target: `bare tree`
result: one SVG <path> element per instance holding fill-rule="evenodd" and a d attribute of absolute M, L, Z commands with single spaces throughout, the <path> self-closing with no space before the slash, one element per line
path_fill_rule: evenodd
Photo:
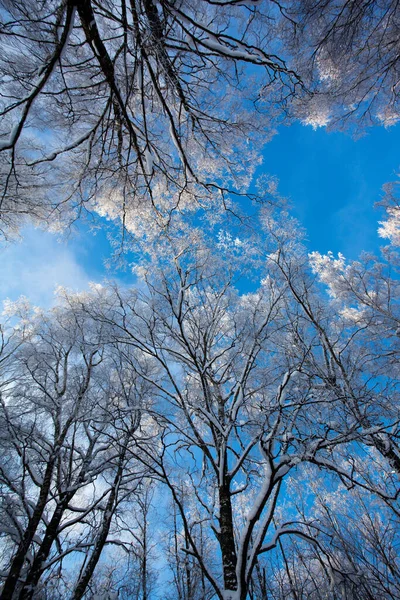
<path fill-rule="evenodd" d="M 169 241 L 159 251 L 159 270 L 153 261 L 148 271 L 143 268 L 145 290 L 120 291 L 115 288 L 99 290 L 97 297 L 88 300 L 85 310 L 97 321 L 109 327 L 111 338 L 123 353 L 130 346 L 143 355 L 131 368 L 153 385 L 161 433 L 158 456 L 144 451 L 141 459 L 169 489 L 183 525 L 183 538 L 190 546 L 182 551 L 195 558 L 218 598 L 246 599 L 260 556 L 276 547 L 282 537 L 290 535 L 312 540 L 307 521 L 292 521 L 290 511 L 278 521 L 273 520 L 288 473 L 301 471 L 304 465 L 310 463 L 331 471 L 351 484 L 373 489 L 388 501 L 395 499 L 395 491 L 386 493 L 377 482 L 367 481 L 365 471 L 356 468 L 355 462 L 345 460 L 358 445 L 373 443 L 390 463 L 390 453 L 381 442 L 388 428 L 380 423 L 349 418 L 357 410 L 373 410 L 375 395 L 354 399 L 348 390 L 345 397 L 329 384 L 338 328 L 328 332 L 328 310 L 320 307 L 322 299 L 318 285 L 311 289 L 313 279 L 304 267 L 304 251 L 296 240 L 297 223 L 282 215 L 288 224 L 284 230 L 269 218 L 271 251 L 278 240 L 280 247 L 270 254 L 263 286 L 254 293 L 239 295 L 232 284 L 246 254 L 246 243 L 239 239 L 215 243 L 194 238 Z M 198 543 L 200 525 L 214 535 L 220 556 L 220 566 L 207 563 Z M 244 258 L 237 257 L 236 264 L 229 263 L 225 254 L 242 245 Z M 340 345 L 350 344 L 352 337 L 343 326 L 340 335 Z M 353 383 L 359 386 L 366 368 L 361 362 Z M 187 494 L 197 509 L 187 511 Z M 325 559 L 331 570 L 335 568 L 327 554 Z M 289 271 L 282 269 L 283 260 Z"/>
<path fill-rule="evenodd" d="M 116 509 L 124 497 L 131 497 L 144 470 L 134 465 L 127 449 L 130 440 L 139 426 L 143 396 L 131 378 L 129 385 L 122 385 L 111 362 L 106 361 L 100 331 L 77 319 L 66 309 L 57 309 L 52 315 L 31 317 L 30 336 L 14 354 L 12 363 L 5 371 L 7 385 L 3 389 L 1 408 L 1 442 L 10 459 L 0 470 L 3 499 L 2 512 L 7 526 L 2 530 L 7 550 L 2 571 L 6 573 L 1 598 L 32 599 L 46 577 L 50 580 L 56 572 L 63 572 L 63 560 L 72 554 L 84 558 L 73 598 L 82 597 L 105 545 L 110 542 L 109 532 Z M 123 428 L 119 423 L 123 412 Z"/>
<path fill-rule="evenodd" d="M 399 7 L 397 1 L 387 0 L 328 0 L 312 1 L 285 0 L 278 3 L 282 16 L 278 35 L 283 35 L 285 45 L 293 59 L 293 65 L 301 74 L 304 82 L 310 93 L 296 98 L 293 107 L 294 114 L 313 126 L 347 127 L 357 131 L 369 125 L 394 125 L 399 119 L 399 95 L 398 90 L 399 74 Z"/>
<path fill-rule="evenodd" d="M 3 0 L 0 29 L 2 35 L 0 69 L 2 86 L 0 108 L 2 127 L 0 162 L 2 193 L 0 208 L 2 233 L 7 236 L 29 216 L 58 228 L 67 225 L 87 210 L 117 222 L 126 232 L 149 234 L 150 228 L 167 226 L 173 212 L 230 206 L 230 192 L 244 194 L 258 161 L 258 151 L 279 119 L 299 119 L 314 126 L 380 123 L 387 126 L 398 122 L 399 7 L 394 0 L 255 1 L 220 0 L 182 1 L 124 0 L 48 0 L 44 2 Z"/>
<path fill-rule="evenodd" d="M 323 599 L 327 597 L 396 597 L 399 583 L 396 551 L 399 511 L 398 285 L 396 247 L 386 248 L 380 260 L 369 256 L 348 265 L 342 256 L 306 254 L 298 223 L 283 210 L 263 205 L 259 221 L 235 237 L 226 232 L 166 231 L 147 251 L 148 261 L 135 268 L 140 280 L 135 287 L 121 289 L 114 285 L 94 286 L 89 293 L 63 295 L 63 304 L 49 313 L 21 318 L 21 329 L 4 328 L 0 444 L 9 459 L 0 472 L 2 489 L 4 598 L 39 598 L 48 580 L 55 597 L 88 598 L 104 585 L 113 594 L 122 593 L 152 598 L 149 538 L 160 535 L 160 525 L 149 518 L 150 498 L 143 495 L 143 477 L 152 477 L 163 517 L 172 501 L 167 557 L 174 579 L 170 592 L 183 599 L 255 600 L 264 596 Z M 80 568 L 68 585 L 68 556 L 72 556 Z M 240 291 L 241 278 L 256 270 L 260 284 L 246 280 L 247 289 Z M 111 545 L 122 551 L 113 563 Z M 346 513 L 357 506 L 357 520 Z M 388 517 L 386 529 L 379 513 Z"/>
<path fill-rule="evenodd" d="M 381 598 L 399 598 L 398 517 L 378 498 L 356 487 L 349 491 L 344 485 L 335 485 L 312 469 L 305 475 L 310 483 L 306 491 L 304 479 L 293 480 L 288 496 L 298 519 L 309 518 L 310 508 L 307 504 L 312 505 L 314 535 L 323 549 L 323 554 L 318 546 L 299 539 L 284 539 L 276 549 L 276 559 L 264 564 L 270 588 L 269 592 L 272 598 L 285 598 L 322 600 L 326 598 L 355 600 Z M 334 572 L 330 571 L 326 556 L 330 556 L 330 564 L 334 566 Z"/>
<path fill-rule="evenodd" d="M 205 535 L 207 528 L 200 519 L 193 519 L 193 523 L 188 534 L 183 526 L 181 518 L 175 503 L 172 501 L 168 523 L 173 522 L 169 526 L 169 534 L 167 544 L 168 565 L 173 577 L 170 583 L 171 591 L 168 595 L 168 599 L 191 600 L 207 600 L 216 596 L 211 584 L 206 578 L 195 557 L 190 554 L 190 541 L 189 536 L 196 541 L 200 554 L 208 561 L 212 560 L 212 556 L 216 551 L 216 547 L 211 538 Z M 184 499 L 185 493 L 182 485 L 182 492 L 181 496 L 185 513 L 196 511 L 196 507 L 193 502 L 189 506 L 190 498 L 190 492 L 186 491 L 186 503 Z"/>
<path fill-rule="evenodd" d="M 132 230 L 143 227 L 143 220 L 154 219 L 164 226 L 172 210 L 215 204 L 215 189 L 222 191 L 217 204 L 223 205 L 226 192 L 231 188 L 240 191 L 257 163 L 249 138 L 256 142 L 257 135 L 270 129 L 272 112 L 261 122 L 251 109 L 251 102 L 258 98 L 260 90 L 270 85 L 281 88 L 282 97 L 291 94 L 299 79 L 276 54 L 267 28 L 271 20 L 271 6 L 228 0 L 216 3 L 209 0 L 155 3 L 151 0 L 112 1 L 72 0 L 48 0 L 40 3 L 32 1 L 3 2 L 1 20 L 1 63 L 2 87 L 0 113 L 2 120 L 2 182 L 1 218 L 5 228 L 18 226 L 26 213 L 43 220 L 71 222 L 83 209 L 94 210 Z"/>

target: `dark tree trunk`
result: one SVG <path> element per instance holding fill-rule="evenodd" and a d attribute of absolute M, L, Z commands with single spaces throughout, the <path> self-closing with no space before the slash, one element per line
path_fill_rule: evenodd
<path fill-rule="evenodd" d="M 219 543 L 221 548 L 223 568 L 224 586 L 226 590 L 237 590 L 238 586 L 237 574 L 236 573 L 237 557 L 235 545 L 231 496 L 229 484 L 225 483 L 219 487 L 219 493 L 220 515 L 219 520 L 220 524 Z"/>
<path fill-rule="evenodd" d="M 112 505 L 115 499 L 115 495 L 112 490 L 109 501 L 107 504 L 105 515 L 103 521 L 102 528 L 97 538 L 91 555 L 87 565 L 76 587 L 71 600 L 81 600 L 84 594 L 96 567 L 107 539 L 113 514 L 112 509 Z"/>
<path fill-rule="evenodd" d="M 43 572 L 43 566 L 49 555 L 53 544 L 57 537 L 60 523 L 65 511 L 80 485 L 85 479 L 92 454 L 94 443 L 93 439 L 90 444 L 77 481 L 76 485 L 66 492 L 61 493 L 57 504 L 51 519 L 46 528 L 44 537 L 40 546 L 39 550 L 29 571 L 19 596 L 19 600 L 29 600 L 33 597 L 36 587 Z M 72 419 L 69 419 L 64 429 L 61 442 L 63 442 Z"/>
<path fill-rule="evenodd" d="M 148 600 L 147 589 L 147 526 L 146 517 L 148 515 L 144 514 L 143 537 L 143 548 L 142 573 L 142 592 L 143 592 L 142 596 L 143 600 Z"/>
<path fill-rule="evenodd" d="M 17 586 L 26 557 L 28 551 L 35 535 L 46 505 L 51 484 L 55 463 L 54 459 L 48 463 L 38 499 L 34 510 L 30 518 L 22 539 L 19 545 L 16 553 L 12 561 L 9 573 L 3 588 L 0 600 L 12 600 L 16 587 Z"/>
<path fill-rule="evenodd" d="M 23 587 L 19 595 L 19 600 L 31 600 L 35 592 L 35 589 L 43 572 L 43 566 L 49 555 L 53 544 L 57 537 L 59 525 L 66 509 L 75 492 L 75 490 L 62 497 L 56 507 L 49 523 L 46 529 L 45 535 L 42 542 L 39 550 L 26 579 Z"/>
<path fill-rule="evenodd" d="M 119 486 L 121 482 L 123 474 L 123 466 L 126 453 L 126 447 L 120 458 L 117 473 L 114 479 L 109 498 L 106 505 L 101 529 L 97 538 L 90 558 L 76 586 L 71 600 L 81 600 L 84 594 L 96 567 L 106 542 L 114 512 Z"/>

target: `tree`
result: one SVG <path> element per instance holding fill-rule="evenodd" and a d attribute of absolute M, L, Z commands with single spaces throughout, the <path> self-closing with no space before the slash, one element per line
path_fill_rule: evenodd
<path fill-rule="evenodd" d="M 333 313 L 308 265 L 308 257 L 297 238 L 298 224 L 285 213 L 275 216 L 268 213 L 264 216 L 268 235 L 265 243 L 270 247 L 262 287 L 252 293 L 239 294 L 232 283 L 249 256 L 246 241 L 222 236 L 218 242 L 193 235 L 191 239 L 173 237 L 157 249 L 158 269 L 154 257 L 148 269 L 141 267 L 144 288 L 124 292 L 116 288 L 100 289 L 96 298 L 89 299 L 84 310 L 96 321 L 109 327 L 111 339 L 123 353 L 130 346 L 147 358 L 132 363 L 132 370 L 154 387 L 161 436 L 158 457 L 149 452 L 145 464 L 167 486 L 176 505 L 189 547 L 182 551 L 194 557 L 219 598 L 246 599 L 260 555 L 273 549 L 282 537 L 293 535 L 312 541 L 307 522 L 294 524 L 289 513 L 274 521 L 275 508 L 281 503 L 287 474 L 300 471 L 309 463 L 330 471 L 349 484 L 373 491 L 389 503 L 398 498 L 394 481 L 391 489 L 384 489 L 380 475 L 371 475 L 362 464 L 362 448 L 373 445 L 389 469 L 397 466 L 397 420 L 393 424 L 395 380 L 387 374 L 381 384 L 364 339 L 359 340 L 341 310 Z M 200 525 L 214 535 L 220 553 L 221 567 L 206 562 L 198 543 Z M 197 509 L 186 512 L 188 494 Z M 336 569 L 325 556 L 331 570 Z"/>
<path fill-rule="evenodd" d="M 171 593 L 186 600 L 208 597 L 229 600 L 259 599 L 268 594 L 275 598 L 329 597 L 330 592 L 356 598 L 359 589 L 386 597 L 397 593 L 398 584 L 396 546 L 399 511 L 399 455 L 398 336 L 394 327 L 398 317 L 395 247 L 385 250 L 381 262 L 371 257 L 346 265 L 343 257 L 308 255 L 302 244 L 300 226 L 285 210 L 264 205 L 254 227 L 243 227 L 236 238 L 226 231 L 167 230 L 147 250 L 148 261 L 137 267 L 138 285 L 123 289 L 111 284 L 94 286 L 89 293 L 63 293 L 62 304 L 48 314 L 25 315 L 4 340 L 1 445 L 10 458 L 1 472 L 5 529 L 2 548 L 6 578 L 2 597 L 32 598 L 49 585 L 56 597 L 87 598 L 103 587 L 115 593 L 152 597 L 149 587 L 149 538 L 160 535 L 160 525 L 149 518 L 149 499 L 144 496 L 145 477 L 154 480 L 161 515 L 172 502 L 172 521 L 165 517 L 162 527 L 170 549 L 167 559 L 174 577 Z M 347 504 L 359 506 L 363 531 L 356 520 L 346 525 Z M 379 540 L 379 510 L 391 519 L 384 542 Z M 79 563 L 79 571 L 68 585 L 68 555 Z M 127 556 L 112 563 L 110 545 L 117 545 Z M 361 552 L 354 551 L 354 538 L 360 541 Z"/>
<path fill-rule="evenodd" d="M 2 75 L 1 115 L 3 136 L 1 144 L 3 185 L 1 215 L 5 228 L 19 227 L 23 215 L 28 214 L 45 221 L 68 223 L 84 210 L 93 210 L 133 231 L 148 228 L 149 219 L 165 226 L 172 210 L 222 204 L 229 188 L 242 192 L 257 162 L 249 136 L 255 141 L 260 131 L 264 138 L 270 127 L 272 112 L 262 121 L 251 109 L 251 102 L 258 98 L 260 90 L 271 85 L 280 89 L 282 97 L 291 94 L 299 79 L 276 54 L 267 32 L 273 6 L 228 0 L 216 3 L 206 0 L 197 3 L 143 0 L 111 2 L 107 0 L 47 0 L 42 3 L 5 0 L 2 4 L 0 71 Z"/>
<path fill-rule="evenodd" d="M 4 381 L 2 393 L 0 441 L 9 459 L 1 468 L 3 543 L 5 547 L 3 569 L 7 573 L 0 598 L 31 599 L 43 583 L 64 597 L 73 579 L 70 574 L 67 586 L 62 562 L 71 555 L 81 567 L 72 596 L 77 599 L 83 596 L 105 545 L 111 543 L 109 534 L 115 514 L 121 501 L 133 497 L 138 483 L 143 478 L 143 468 L 132 461 L 127 448 L 139 425 L 145 390 L 138 387 L 131 379 L 128 385 L 106 356 L 100 328 L 91 327 L 89 322 L 80 320 L 66 309 L 58 308 L 51 315 L 34 314 L 21 330 L 29 329 L 29 336 L 21 340 L 8 366 L 4 367 Z M 14 335 L 20 337 L 17 323 Z"/>
<path fill-rule="evenodd" d="M 201 517 L 198 513 L 193 519 L 191 529 L 187 533 L 176 505 L 172 500 L 170 508 L 169 533 L 167 544 L 168 565 L 172 575 L 168 600 L 206 600 L 215 597 L 214 591 L 194 556 L 190 554 L 190 538 L 194 539 L 201 555 L 207 562 L 211 560 L 217 549 L 211 538 L 204 535 L 204 530 L 208 531 L 203 525 Z M 184 514 L 196 512 L 196 506 L 192 501 L 189 505 L 191 497 L 190 490 L 185 491 L 182 483 L 181 495 Z M 187 498 L 185 503 L 185 494 Z"/>
<path fill-rule="evenodd" d="M 295 0 L 254 2 L 250 0 L 193 1 L 118 0 L 48 0 L 44 2 L 3 0 L 0 30 L 2 34 L 0 70 L 2 85 L 0 112 L 3 133 L 0 145 L 0 169 L 2 184 L 1 219 L 3 235 L 10 235 L 28 216 L 54 228 L 66 226 L 87 211 L 113 221 L 130 233 L 148 235 L 151 228 L 167 226 L 173 212 L 210 208 L 215 210 L 231 206 L 232 194 L 245 194 L 259 159 L 260 146 L 269 138 L 278 122 L 299 119 L 314 126 L 381 123 L 387 126 L 398 121 L 398 3 L 388 0 L 299 2 Z"/>
<path fill-rule="evenodd" d="M 391 126 L 399 121 L 398 91 L 399 71 L 399 8 L 397 2 L 390 0 L 317 0 L 285 0 L 279 3 L 282 16 L 280 30 L 285 45 L 293 59 L 292 66 L 300 73 L 304 83 L 311 93 L 294 99 L 293 113 L 305 122 L 314 126 L 348 127 L 357 130 L 373 125 Z"/>
<path fill-rule="evenodd" d="M 128 564 L 129 568 L 125 574 L 123 581 L 119 586 L 119 597 L 123 600 L 150 600 L 156 588 L 157 574 L 154 564 L 158 558 L 157 551 L 157 541 L 158 531 L 152 524 L 157 515 L 155 508 L 157 501 L 155 495 L 157 491 L 155 482 L 151 480 L 142 480 L 136 492 L 134 504 L 130 503 L 124 518 L 124 528 L 128 530 L 133 539 L 131 552 Z"/>
<path fill-rule="evenodd" d="M 277 599 L 287 598 L 321 600 L 326 598 L 355 600 L 379 598 L 398 598 L 400 581 L 398 549 L 398 517 L 378 498 L 356 488 L 349 490 L 341 484 L 336 485 L 312 468 L 305 473 L 308 483 L 305 495 L 305 479 L 292 480 L 288 495 L 299 520 L 307 519 L 312 504 L 312 526 L 309 531 L 315 536 L 323 550 L 314 544 L 308 544 L 299 539 L 284 539 L 276 549 L 275 561 L 269 561 L 265 565 L 270 596 Z M 330 572 L 327 556 L 334 567 L 334 573 Z M 278 572 L 273 572 L 274 565 Z"/>

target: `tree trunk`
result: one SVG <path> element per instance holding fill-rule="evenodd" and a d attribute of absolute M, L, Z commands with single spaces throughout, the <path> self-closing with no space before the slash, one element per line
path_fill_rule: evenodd
<path fill-rule="evenodd" d="M 79 581 L 78 582 L 71 600 L 81 600 L 81 599 L 85 593 L 87 587 L 99 560 L 107 538 L 109 531 L 113 514 L 111 506 L 113 504 L 115 496 L 114 491 L 112 491 L 110 497 L 105 513 L 102 528 L 99 534 L 87 565 Z"/>
<path fill-rule="evenodd" d="M 147 589 L 147 524 L 146 520 L 147 514 L 143 514 L 144 519 L 143 532 L 143 549 L 142 572 L 142 592 L 143 592 L 142 596 L 143 600 L 148 600 Z"/>
<path fill-rule="evenodd" d="M 26 555 L 33 540 L 47 502 L 49 490 L 51 485 L 52 478 L 55 462 L 54 458 L 48 463 L 38 499 L 34 510 L 30 518 L 22 539 L 19 545 L 16 553 L 12 561 L 8 576 L 4 584 L 0 600 L 12 600 L 26 557 Z"/>
<path fill-rule="evenodd" d="M 122 479 L 123 471 L 123 464 L 126 452 L 126 447 L 119 461 L 117 473 L 114 479 L 109 498 L 106 505 L 102 526 L 96 541 L 91 555 L 87 565 L 76 586 L 71 600 L 81 600 L 92 576 L 99 560 L 103 549 L 106 542 L 115 508 L 115 503 L 118 493 L 119 486 Z"/>
<path fill-rule="evenodd" d="M 228 484 L 224 483 L 219 489 L 219 494 L 220 514 L 219 519 L 220 527 L 219 540 L 222 556 L 224 584 L 225 590 L 231 590 L 233 591 L 238 589 L 238 583 L 236 571 L 237 559 L 234 537 L 234 533 L 232 509 L 230 489 Z"/>
<path fill-rule="evenodd" d="M 52 545 L 57 537 L 59 525 L 66 509 L 75 492 L 70 492 L 61 498 L 55 509 L 52 517 L 46 529 L 45 535 L 37 555 L 33 563 L 19 596 L 19 600 L 31 600 L 35 592 L 35 589 L 43 572 L 43 565 L 47 559 L 50 553 Z"/>

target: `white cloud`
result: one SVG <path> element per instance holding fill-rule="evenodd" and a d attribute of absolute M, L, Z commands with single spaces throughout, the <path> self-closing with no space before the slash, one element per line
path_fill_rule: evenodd
<path fill-rule="evenodd" d="M 55 235 L 30 227 L 23 231 L 22 240 L 13 242 L 6 246 L 0 247 L 0 305 L 7 298 L 15 300 L 22 295 L 27 296 L 34 305 L 46 308 L 54 304 L 55 300 L 54 292 L 57 286 L 62 286 L 78 292 L 88 287 L 89 277 L 83 268 L 78 264 L 73 252 L 64 241 L 59 241 Z"/>

